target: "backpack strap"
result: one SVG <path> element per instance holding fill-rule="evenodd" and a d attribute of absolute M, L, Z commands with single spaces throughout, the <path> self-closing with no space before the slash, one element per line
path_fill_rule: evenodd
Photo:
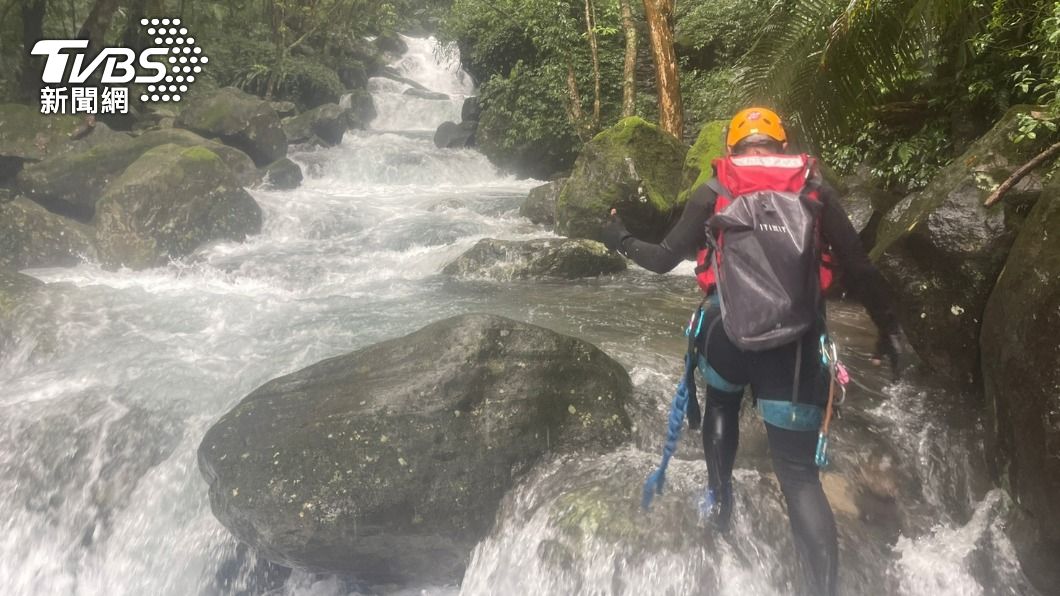
<path fill-rule="evenodd" d="M 732 199 L 732 194 L 720 181 L 717 177 L 713 177 L 706 182 L 707 187 L 714 191 L 717 196 L 724 197 L 731 201 Z"/>

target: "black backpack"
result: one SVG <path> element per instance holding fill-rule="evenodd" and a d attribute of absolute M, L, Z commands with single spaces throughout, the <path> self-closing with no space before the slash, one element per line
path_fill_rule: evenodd
<path fill-rule="evenodd" d="M 754 155 L 726 158 L 717 170 L 719 176 L 708 183 L 718 195 L 720 208 L 707 222 L 708 245 L 711 249 L 711 263 L 722 312 L 722 321 L 727 335 L 737 347 L 751 351 L 768 350 L 794 341 L 814 326 L 820 315 L 821 293 L 819 275 L 821 248 L 819 224 L 822 205 L 817 195 L 819 179 L 812 159 L 802 156 L 775 156 L 774 162 Z M 736 188 L 754 189 L 734 196 L 724 182 L 729 177 Z"/>

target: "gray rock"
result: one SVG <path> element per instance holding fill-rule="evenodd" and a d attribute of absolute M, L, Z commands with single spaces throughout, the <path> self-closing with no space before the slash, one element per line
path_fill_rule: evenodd
<path fill-rule="evenodd" d="M 25 310 L 33 308 L 38 303 L 45 284 L 36 279 L 9 269 L 0 268 L 0 355 L 7 354 L 14 342 L 13 337 L 16 321 Z M 38 343 L 52 343 L 54 339 L 54 330 L 45 327 L 37 339 Z"/>
<path fill-rule="evenodd" d="M 481 114 L 481 105 L 478 97 L 467 97 L 461 107 L 461 121 L 478 121 Z"/>
<path fill-rule="evenodd" d="M 176 126 L 207 137 L 218 137 L 223 142 L 241 150 L 251 157 L 257 165 L 263 166 L 287 155 L 287 139 L 275 110 L 265 101 L 232 87 L 228 87 L 196 96 L 187 101 L 176 121 Z"/>
<path fill-rule="evenodd" d="M 617 208 L 629 230 L 639 238 L 654 242 L 661 241 L 678 205 L 678 192 L 692 183 L 683 173 L 683 164 L 688 148 L 657 126 L 637 117 L 631 117 L 600 133 L 585 145 L 575 164 L 573 172 L 561 192 L 557 209 L 557 231 L 570 237 L 599 239 L 611 208 Z"/>
<path fill-rule="evenodd" d="M 288 101 L 273 101 L 268 103 L 276 112 L 279 117 L 283 118 L 293 116 L 297 114 L 297 107 L 295 103 Z"/>
<path fill-rule="evenodd" d="M 555 225 L 558 199 L 567 178 L 562 178 L 537 187 L 530 191 L 526 200 L 520 208 L 520 215 L 527 218 L 533 223 L 551 226 Z"/>
<path fill-rule="evenodd" d="M 355 89 L 345 94 L 340 98 L 339 105 L 345 109 L 349 110 L 351 121 L 350 127 L 363 130 L 374 120 L 377 114 L 371 95 L 365 89 Z"/>
<path fill-rule="evenodd" d="M 402 94 L 428 100 L 449 100 L 450 96 L 444 93 L 429 90 L 419 89 L 414 87 L 405 90 Z"/>
<path fill-rule="evenodd" d="M 398 56 L 405 54 L 408 50 L 407 44 L 398 36 L 394 34 L 385 34 L 377 37 L 374 42 L 375 46 L 381 51 Z"/>
<path fill-rule="evenodd" d="M 463 122 L 459 124 L 449 121 L 442 123 L 435 132 L 434 139 L 435 145 L 439 148 L 461 148 L 474 146 L 475 142 L 476 123 L 472 122 Z"/>
<path fill-rule="evenodd" d="M 90 227 L 71 219 L 49 212 L 38 204 L 23 197 L 18 197 L 11 201 L 0 203 L 0 268 L 20 269 L 40 267 L 62 267 L 76 265 L 84 258 L 91 260 L 96 259 L 96 251 L 93 242 L 93 231 Z"/>
<path fill-rule="evenodd" d="M 25 167 L 17 179 L 18 186 L 26 196 L 56 212 L 84 221 L 91 220 L 97 202 L 110 182 L 118 177 L 131 164 L 152 148 L 165 144 L 175 144 L 185 147 L 204 145 L 219 156 L 241 185 L 250 185 L 258 179 L 257 169 L 247 155 L 236 149 L 203 138 L 187 130 L 171 129 L 147 132 L 137 137 L 115 136 L 86 150 L 66 153 Z"/>
<path fill-rule="evenodd" d="M 988 453 L 993 454 L 1004 486 L 1037 527 L 1037 540 L 1044 545 L 1052 544 L 1054 553 L 1060 544 L 1060 438 L 1060 238 L 1060 181 L 1048 185 L 1020 231 L 986 306 L 979 342 L 982 352 L 982 368 L 987 409 Z"/>
<path fill-rule="evenodd" d="M 1017 115 L 1032 108 L 1015 107 L 963 155 L 942 170 L 925 189 L 900 201 L 881 222 L 876 245 L 870 254 L 901 297 L 898 303 L 900 321 L 914 348 L 929 366 L 970 389 L 977 389 L 979 358 L 979 328 L 990 292 L 1005 263 L 1017 226 L 1023 220 L 1016 210 L 999 204 L 987 210 L 981 205 L 991 190 L 1041 149 L 1046 140 L 1013 144 L 1009 137 L 1017 128 Z M 1008 193 L 1006 204 L 1033 203 L 1041 192 L 1041 179 L 1033 173 Z"/>
<path fill-rule="evenodd" d="M 303 174 L 300 167 L 290 159 L 285 157 L 270 164 L 265 169 L 265 181 L 269 184 L 276 188 L 283 189 L 293 189 L 298 187 L 302 182 L 303 178 Z"/>
<path fill-rule="evenodd" d="M 39 161 L 49 156 L 59 154 L 69 149 L 74 140 L 74 136 L 84 124 L 84 118 L 77 116 L 53 115 L 45 116 L 31 106 L 19 104 L 0 104 L 0 158 L 10 158 L 25 161 Z"/>
<path fill-rule="evenodd" d="M 206 242 L 225 240 L 242 241 L 248 235 L 261 231 L 261 208 L 239 184 L 219 156 L 205 146 L 185 148 L 173 143 L 151 149 L 126 169 L 122 175 L 110 184 L 97 206 L 95 221 L 97 245 L 101 261 L 108 267 L 124 266 L 139 269 L 161 265 L 171 259 L 187 255 Z"/>
<path fill-rule="evenodd" d="M 485 277 L 502 280 L 552 277 L 568 279 L 591 277 L 625 271 L 627 266 L 624 258 L 609 251 L 599 242 L 581 239 L 555 239 L 550 238 L 524 241 L 507 241 L 491 239 L 480 240 L 475 246 L 443 269 L 444 274 L 460 276 Z"/>
<path fill-rule="evenodd" d="M 343 65 L 337 69 L 337 74 L 344 88 L 349 89 L 367 89 L 368 76 L 367 71 L 364 65 L 358 62 L 352 62 Z"/>
<path fill-rule="evenodd" d="M 344 134 L 355 122 L 349 111 L 337 104 L 326 104 L 283 121 L 283 128 L 289 141 L 293 143 L 306 143 L 315 136 L 329 146 L 339 145 Z"/>
<path fill-rule="evenodd" d="M 471 548 L 491 529 L 500 499 L 520 476 L 542 458 L 579 451 L 599 452 L 612 449 L 629 438 L 629 420 L 623 408 L 633 391 L 623 368 L 591 344 L 538 327 L 490 315 L 468 315 L 437 322 L 410 335 L 327 360 L 272 381 L 251 393 L 207 431 L 198 452 L 199 467 L 208 482 L 213 513 L 235 536 L 275 562 L 288 566 L 343 574 L 378 583 L 458 582 Z"/>

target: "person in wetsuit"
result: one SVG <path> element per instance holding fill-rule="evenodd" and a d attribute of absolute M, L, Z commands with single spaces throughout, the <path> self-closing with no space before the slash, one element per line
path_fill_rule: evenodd
<path fill-rule="evenodd" d="M 786 502 L 797 551 L 808 566 L 817 594 L 835 594 L 837 573 L 837 537 L 834 517 L 821 484 L 815 456 L 821 417 L 795 417 L 795 408 L 811 407 L 821 412 L 827 405 L 830 376 L 820 357 L 819 338 L 824 331 L 823 300 L 820 322 L 795 342 L 765 351 L 744 351 L 734 345 L 718 321 L 722 315 L 717 300 L 708 295 L 703 325 L 708 331 L 697 348 L 707 357 L 698 364 L 707 384 L 702 436 L 709 480 L 703 508 L 712 526 L 727 532 L 733 504 L 732 471 L 739 438 L 739 415 L 743 391 L 749 384 L 764 419 L 772 462 Z M 863 304 L 880 332 L 875 360 L 887 357 L 896 375 L 900 350 L 897 318 L 889 286 L 868 257 L 833 188 L 823 183 L 818 195 L 821 203 L 820 228 L 823 240 L 830 248 L 848 293 Z M 659 245 L 642 241 L 629 234 L 615 210 L 603 233 L 604 244 L 649 270 L 666 274 L 685 259 L 694 259 L 699 251 L 707 246 L 706 221 L 713 215 L 717 194 L 705 183 L 694 190 L 678 222 Z M 786 152 L 786 135 L 777 115 L 762 108 L 750 108 L 732 118 L 726 140 L 730 155 L 767 155 Z M 761 404 L 775 404 L 769 411 Z"/>

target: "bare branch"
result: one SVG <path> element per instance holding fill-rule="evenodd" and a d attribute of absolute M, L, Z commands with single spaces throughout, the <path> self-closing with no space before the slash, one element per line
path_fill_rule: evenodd
<path fill-rule="evenodd" d="M 990 207 L 996 203 L 1002 198 L 1004 194 L 1017 184 L 1029 173 L 1053 157 L 1060 153 L 1060 143 L 1056 143 L 1045 150 L 1019 168 L 992 193 L 983 204 L 984 207 Z"/>

